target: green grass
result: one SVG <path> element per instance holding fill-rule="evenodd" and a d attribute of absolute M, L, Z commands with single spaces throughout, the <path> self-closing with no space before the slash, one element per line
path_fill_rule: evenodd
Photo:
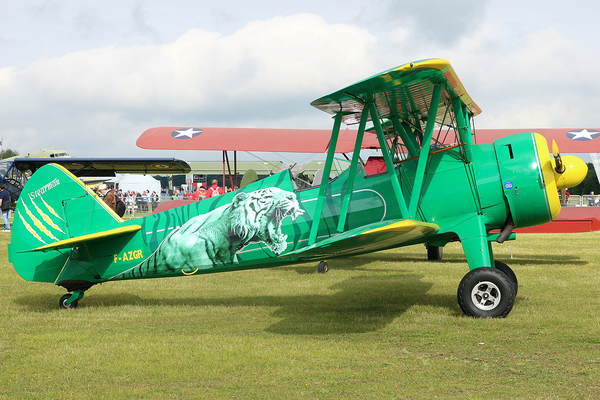
<path fill-rule="evenodd" d="M 57 303 L 64 290 L 53 285 L 22 281 L 5 257 L 8 235 L 0 236 L 0 294 L 0 399 L 288 399 L 357 399 L 482 398 L 501 399 L 524 398 L 600 398 L 600 233 L 581 234 L 522 234 L 513 245 L 514 259 L 510 259 L 510 244 L 495 245 L 495 256 L 511 266 L 519 278 L 519 292 L 513 310 L 506 319 L 474 319 L 463 316 L 456 302 L 457 285 L 468 269 L 459 243 L 446 246 L 443 262 L 426 263 L 425 248 L 419 246 L 330 261 L 329 274 L 316 274 L 316 263 L 269 269 L 177 278 L 118 282 L 95 286 L 87 292 L 76 310 L 60 310 Z"/>

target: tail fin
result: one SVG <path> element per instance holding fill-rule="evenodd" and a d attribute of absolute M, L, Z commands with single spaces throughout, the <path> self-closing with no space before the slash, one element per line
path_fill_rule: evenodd
<path fill-rule="evenodd" d="M 8 245 L 9 260 L 23 279 L 41 282 L 55 282 L 70 256 L 71 249 L 44 251 L 33 251 L 64 240 L 117 228 L 123 220 L 111 209 L 81 181 L 62 166 L 55 164 L 48 164 L 39 169 L 29 180 L 21 194 L 15 210 L 12 229 L 11 244 Z"/>

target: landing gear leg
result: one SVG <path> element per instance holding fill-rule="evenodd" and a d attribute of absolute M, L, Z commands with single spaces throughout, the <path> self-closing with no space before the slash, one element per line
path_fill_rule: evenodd
<path fill-rule="evenodd" d="M 84 293 L 83 291 L 75 291 L 71 294 L 66 294 L 61 297 L 59 302 L 60 308 L 67 309 L 73 308 L 77 308 L 78 304 L 78 300 L 79 300 L 83 297 Z"/>

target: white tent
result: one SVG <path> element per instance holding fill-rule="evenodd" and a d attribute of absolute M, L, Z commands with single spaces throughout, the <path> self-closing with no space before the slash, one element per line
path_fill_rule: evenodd
<path fill-rule="evenodd" d="M 124 192 L 129 191 L 140 192 L 147 191 L 151 192 L 154 191 L 160 195 L 161 189 L 160 181 L 148 175 L 130 174 L 118 174 L 116 178 L 109 180 L 113 182 L 116 190 L 122 189 Z"/>

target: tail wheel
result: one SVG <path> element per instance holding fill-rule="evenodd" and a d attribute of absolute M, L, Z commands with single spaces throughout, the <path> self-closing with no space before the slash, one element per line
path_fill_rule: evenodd
<path fill-rule="evenodd" d="M 328 271 L 328 265 L 327 261 L 320 261 L 318 265 L 318 272 L 321 273 L 327 273 Z"/>
<path fill-rule="evenodd" d="M 78 300 L 73 301 L 69 304 L 67 304 L 67 302 L 72 295 L 73 294 L 66 294 L 61 297 L 59 302 L 60 308 L 65 309 L 72 309 L 77 308 L 78 304 Z"/>
<path fill-rule="evenodd" d="M 459 306 L 466 315 L 481 318 L 487 317 L 494 318 L 502 318 L 508 315 L 513 307 L 516 294 L 514 286 L 508 276 L 503 272 L 495 268 L 485 267 L 480 267 L 471 271 L 464 276 L 459 285 L 457 295 Z"/>

